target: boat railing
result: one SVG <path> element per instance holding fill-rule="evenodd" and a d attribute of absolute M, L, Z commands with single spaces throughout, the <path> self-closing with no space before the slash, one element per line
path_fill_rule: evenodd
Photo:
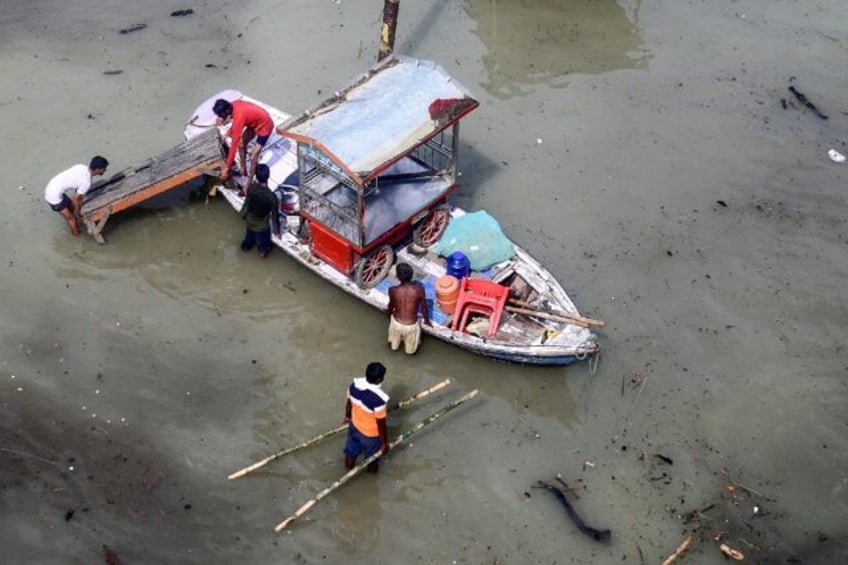
<path fill-rule="evenodd" d="M 445 130 L 433 138 L 418 146 L 411 152 L 410 157 L 423 164 L 429 169 L 434 171 L 447 170 L 451 169 L 454 161 L 454 155 L 452 149 L 452 136 Z"/>
<path fill-rule="evenodd" d="M 359 222 L 355 214 L 355 201 L 351 207 L 350 202 L 339 204 L 306 187 L 301 187 L 303 201 L 300 207 L 306 214 L 332 231 L 356 245 L 361 245 L 359 234 Z"/>

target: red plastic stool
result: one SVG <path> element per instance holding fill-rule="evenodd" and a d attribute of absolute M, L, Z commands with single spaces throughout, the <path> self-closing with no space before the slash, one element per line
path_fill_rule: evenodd
<path fill-rule="evenodd" d="M 504 309 L 509 292 L 509 288 L 486 279 L 477 279 L 463 278 L 460 285 L 460 289 L 452 324 L 452 330 L 464 331 L 470 314 L 476 313 L 489 316 L 489 328 L 486 337 L 491 337 L 497 332 L 499 323 Z"/>

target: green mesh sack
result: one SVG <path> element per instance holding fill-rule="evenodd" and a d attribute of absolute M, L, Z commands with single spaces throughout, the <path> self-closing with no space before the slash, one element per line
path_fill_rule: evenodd
<path fill-rule="evenodd" d="M 504 235 L 497 220 L 485 211 L 479 211 L 452 218 L 445 232 L 436 245 L 434 252 L 441 256 L 447 256 L 456 251 L 461 251 L 469 258 L 472 270 L 482 271 L 496 264 L 511 258 L 515 253 L 512 242 Z"/>

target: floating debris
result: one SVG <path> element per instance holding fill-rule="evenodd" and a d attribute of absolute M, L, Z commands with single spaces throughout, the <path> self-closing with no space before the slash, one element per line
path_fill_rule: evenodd
<path fill-rule="evenodd" d="M 119 30 L 119 33 L 123 34 L 127 34 L 133 32 L 141 30 L 147 27 L 147 25 L 142 23 L 134 24 L 126 28 Z"/>
<path fill-rule="evenodd" d="M 740 561 L 744 560 L 744 555 L 740 551 L 730 547 L 726 544 L 721 544 L 719 548 L 722 553 L 731 558 L 735 560 Z"/>
<path fill-rule="evenodd" d="M 828 155 L 831 160 L 837 163 L 842 163 L 846 161 L 846 156 L 833 148 L 828 151 Z"/>
<path fill-rule="evenodd" d="M 190 15 L 194 13 L 194 9 L 184 9 L 180 10 L 176 10 L 170 14 L 172 17 L 181 17 Z"/>
<path fill-rule="evenodd" d="M 106 70 L 108 71 L 103 71 L 103 73 L 101 74 L 108 75 L 118 75 L 123 73 L 123 70 Z"/>
<path fill-rule="evenodd" d="M 565 492 L 557 486 L 547 482 L 539 480 L 538 484 L 552 492 L 565 508 L 568 515 L 582 533 L 590 537 L 596 541 L 603 542 L 609 540 L 612 532 L 608 529 L 597 529 L 590 526 L 578 515 L 576 511 L 567 499 Z"/>
<path fill-rule="evenodd" d="M 824 114 L 811 102 L 807 98 L 803 93 L 799 91 L 793 86 L 789 86 L 788 89 L 798 100 L 799 102 L 803 104 L 823 120 L 828 120 L 828 116 Z"/>
<path fill-rule="evenodd" d="M 672 554 L 669 555 L 662 563 L 662 565 L 669 565 L 678 559 L 682 555 L 685 553 L 694 540 L 694 536 L 688 535 L 683 541 L 675 550 Z"/>
<path fill-rule="evenodd" d="M 673 465 L 673 460 L 670 458 L 666 456 L 660 454 L 656 454 L 654 455 L 664 463 L 669 465 Z"/>

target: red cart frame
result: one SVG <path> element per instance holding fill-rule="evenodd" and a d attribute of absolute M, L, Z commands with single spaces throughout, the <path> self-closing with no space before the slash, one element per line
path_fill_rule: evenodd
<path fill-rule="evenodd" d="M 480 104 L 436 63 L 395 55 L 380 62 L 329 98 L 283 124 L 279 132 L 297 142 L 298 184 L 301 216 L 308 228 L 313 254 L 346 275 L 353 276 L 360 287 L 369 288 L 380 282 L 389 272 L 394 261 L 394 247 L 412 237 L 418 245 L 425 248 L 435 243 L 444 232 L 450 217 L 446 202 L 456 188 L 459 121 Z"/>

